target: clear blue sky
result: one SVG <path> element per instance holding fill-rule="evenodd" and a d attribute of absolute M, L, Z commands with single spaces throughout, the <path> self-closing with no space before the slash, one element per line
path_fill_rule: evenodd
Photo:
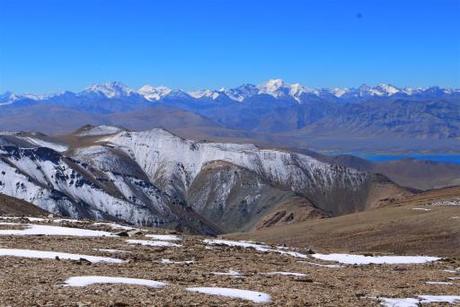
<path fill-rule="evenodd" d="M 460 0 L 364 0 L 360 1 L 256 0 L 150 0 L 0 0 L 0 92 L 7 90 L 43 93 L 66 89 L 79 90 L 91 83 L 118 80 L 136 88 L 146 83 L 188 89 L 230 87 L 246 82 L 257 83 L 274 77 L 315 87 L 356 86 L 365 83 L 387 82 L 402 86 L 422 86 L 437 85 L 460 88 Z"/>

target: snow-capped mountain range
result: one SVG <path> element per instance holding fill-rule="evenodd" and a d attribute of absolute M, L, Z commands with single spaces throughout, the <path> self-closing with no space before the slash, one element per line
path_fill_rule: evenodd
<path fill-rule="evenodd" d="M 142 130 L 157 127 L 172 129 L 191 129 L 195 127 L 206 135 L 222 135 L 221 129 L 232 129 L 225 134 L 241 134 L 235 131 L 269 134 L 270 140 L 275 133 L 288 132 L 292 135 L 308 135 L 308 139 L 318 136 L 340 136 L 354 142 L 362 137 L 371 138 L 386 136 L 390 138 L 445 139 L 453 140 L 460 137 L 460 90 L 436 87 L 424 88 L 400 88 L 387 84 L 372 86 L 363 85 L 357 88 L 343 88 L 321 89 L 308 87 L 297 83 L 289 84 L 277 78 L 260 85 L 246 84 L 231 89 L 205 90 L 188 92 L 163 86 L 144 85 L 139 89 L 132 89 L 119 82 L 93 85 L 82 91 L 75 93 L 67 91 L 48 95 L 20 95 L 9 92 L 0 96 L 0 130 L 39 131 L 52 134 L 67 133 L 87 124 L 100 125 L 117 125 Z"/>
<path fill-rule="evenodd" d="M 236 102 L 243 102 L 247 99 L 257 95 L 269 95 L 278 99 L 289 98 L 299 103 L 312 96 L 323 98 L 333 98 L 342 100 L 375 97 L 396 97 L 425 96 L 460 95 L 460 89 L 450 89 L 437 87 L 421 88 L 401 88 L 388 84 L 381 83 L 375 86 L 362 85 L 357 88 L 333 88 L 329 89 L 325 88 L 312 88 L 296 83 L 291 84 L 279 79 L 272 79 L 261 85 L 244 84 L 236 88 L 228 89 L 223 88 L 218 90 L 208 89 L 188 92 L 177 89 L 172 89 L 165 86 L 159 86 L 145 85 L 136 90 L 132 89 L 120 82 L 113 82 L 101 84 L 95 84 L 80 92 L 74 94 L 80 97 L 93 96 L 111 99 L 124 98 L 132 96 L 139 96 L 149 101 L 159 101 L 165 98 L 187 98 L 201 100 L 216 101 L 220 99 L 226 99 Z M 0 96 L 0 105 L 9 105 L 21 99 L 28 99 L 38 101 L 59 97 L 70 92 L 52 94 L 48 95 L 18 94 L 7 92 Z"/>
<path fill-rule="evenodd" d="M 336 215 L 363 210 L 374 206 L 380 197 L 390 197 L 382 194 L 384 185 L 392 188 L 393 197 L 395 185 L 389 181 L 368 173 L 320 161 L 310 156 L 276 149 L 262 149 L 250 144 L 240 144 L 200 142 L 184 139 L 162 129 L 135 132 L 112 126 L 86 126 L 73 133 L 71 145 L 43 134 L 25 133 L 0 133 L 0 193 L 28 201 L 50 212 L 77 218 L 102 218 L 123 221 L 134 224 L 167 227 L 182 227 L 191 231 L 205 233 L 240 230 L 252 224 L 275 208 L 292 199 L 304 198 L 301 210 L 315 211 L 319 215 Z"/>

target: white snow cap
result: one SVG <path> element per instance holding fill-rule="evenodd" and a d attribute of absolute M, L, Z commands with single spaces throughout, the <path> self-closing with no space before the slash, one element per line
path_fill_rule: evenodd
<path fill-rule="evenodd" d="M 376 89 L 380 90 L 383 95 L 387 95 L 390 96 L 399 93 L 401 90 L 398 88 L 390 84 L 380 83 L 376 86 Z"/>
<path fill-rule="evenodd" d="M 265 83 L 260 85 L 259 88 L 259 93 L 267 94 L 277 98 L 290 95 L 289 94 L 291 89 L 290 90 L 290 85 L 286 83 L 281 79 L 273 79 L 269 80 Z"/>
<path fill-rule="evenodd" d="M 166 96 L 170 94 L 173 91 L 169 88 L 164 86 L 160 86 L 156 87 L 149 85 L 144 85 L 137 91 L 140 95 L 144 96 L 144 98 L 150 101 L 157 101 Z"/>
<path fill-rule="evenodd" d="M 112 82 L 100 84 L 94 84 L 88 87 L 84 92 L 88 93 L 94 93 L 102 95 L 107 97 L 108 98 L 113 98 L 125 96 L 128 96 L 134 93 L 134 91 L 122 83 L 120 82 L 114 81 L 116 82 Z"/>
<path fill-rule="evenodd" d="M 287 83 L 281 79 L 272 79 L 263 84 L 259 86 L 260 93 L 267 94 L 272 96 L 276 98 L 289 96 L 293 98 L 300 103 L 301 99 L 301 96 L 305 94 L 310 94 L 318 96 L 320 95 L 320 91 L 317 89 L 311 88 L 304 86 L 299 83 L 295 83 L 291 84 Z"/>
<path fill-rule="evenodd" d="M 200 99 L 201 98 L 208 98 L 214 100 L 218 98 L 221 94 L 223 92 L 215 90 L 205 89 L 206 90 L 201 90 L 189 92 L 188 94 L 194 98 Z"/>

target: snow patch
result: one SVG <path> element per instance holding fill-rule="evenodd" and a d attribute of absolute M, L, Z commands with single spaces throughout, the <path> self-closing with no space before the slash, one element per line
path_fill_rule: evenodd
<path fill-rule="evenodd" d="M 77 276 L 68 278 L 65 282 L 66 285 L 72 287 L 83 287 L 92 285 L 97 284 L 117 284 L 136 285 L 149 287 L 154 288 L 160 288 L 164 287 L 168 284 L 166 283 L 152 280 L 132 278 L 121 277 L 99 276 Z"/>
<path fill-rule="evenodd" d="M 26 224 L 26 228 L 24 229 L 4 230 L 0 230 L 0 236 L 11 235 L 18 236 L 37 235 L 60 236 L 67 236 L 90 237 L 94 237 L 115 236 L 108 232 L 103 231 L 99 231 L 77 228 L 64 227 L 56 226 L 40 225 L 30 224 Z"/>
<path fill-rule="evenodd" d="M 203 242 L 210 245 L 223 246 L 237 247 L 244 248 L 252 248 L 259 252 L 273 252 L 285 255 L 293 256 L 293 257 L 306 259 L 308 256 L 304 254 L 292 251 L 288 251 L 279 249 L 274 249 L 267 245 L 261 244 L 245 241 L 237 241 L 217 239 L 205 239 Z"/>
<path fill-rule="evenodd" d="M 267 275 L 275 275 L 290 276 L 303 277 L 308 275 L 302 273 L 288 272 L 269 272 L 267 273 L 262 273 L 260 274 Z"/>
<path fill-rule="evenodd" d="M 250 248 L 259 249 L 267 249 L 271 248 L 268 245 L 258 244 L 246 241 L 237 241 L 218 239 L 205 239 L 203 242 L 210 245 L 215 245 L 219 246 L 220 245 L 234 247 Z"/>
<path fill-rule="evenodd" d="M 271 302 L 271 295 L 261 292 L 260 292 L 230 288 L 208 287 L 194 287 L 190 288 L 186 288 L 187 291 L 219 296 L 231 297 L 232 298 L 237 298 L 251 301 L 255 303 L 267 303 Z"/>
<path fill-rule="evenodd" d="M 236 271 L 230 270 L 227 272 L 210 272 L 215 275 L 227 276 L 238 277 L 242 276 L 242 274 Z"/>
<path fill-rule="evenodd" d="M 460 206 L 460 199 L 452 199 L 448 200 L 443 200 L 435 202 L 434 202 L 430 205 L 435 206 Z"/>
<path fill-rule="evenodd" d="M 125 240 L 130 244 L 134 244 L 146 246 L 159 247 L 181 247 L 182 245 L 177 244 L 165 241 L 161 241 L 145 240 L 137 240 L 131 239 L 129 240 Z"/>
<path fill-rule="evenodd" d="M 96 251 L 112 253 L 132 253 L 129 251 L 114 249 L 109 249 L 95 248 L 97 249 L 93 249 Z"/>
<path fill-rule="evenodd" d="M 378 298 L 382 305 L 386 307 L 417 307 L 421 304 L 440 303 L 448 303 L 453 304 L 460 301 L 460 296 L 440 295 L 421 295 L 416 298 Z"/>
<path fill-rule="evenodd" d="M 146 237 L 151 238 L 155 240 L 166 241 L 180 241 L 181 239 L 181 237 L 174 235 L 165 235 L 151 234 L 147 234 Z"/>
<path fill-rule="evenodd" d="M 93 263 L 103 262 L 110 263 L 122 263 L 126 261 L 114 258 L 94 256 L 79 254 L 74 254 L 61 252 L 49 251 L 45 251 L 22 249 L 6 249 L 0 248 L 0 256 L 7 256 L 28 258 L 43 259 L 56 259 L 56 258 L 68 260 L 79 260 L 83 258 Z"/>
<path fill-rule="evenodd" d="M 173 261 L 169 259 L 165 258 L 163 258 L 160 263 L 165 264 L 190 264 L 195 262 L 193 260 L 185 261 Z"/>
<path fill-rule="evenodd" d="M 426 284 L 433 285 L 453 285 L 453 283 L 452 282 L 448 282 L 432 281 L 427 281 Z"/>
<path fill-rule="evenodd" d="M 312 254 L 311 256 L 317 259 L 328 261 L 333 261 L 345 264 L 355 264 L 359 265 L 376 264 L 420 264 L 439 260 L 442 259 L 438 257 L 420 256 L 366 256 L 362 255 L 342 254 Z"/>
<path fill-rule="evenodd" d="M 50 148 L 57 152 L 61 153 L 66 151 L 69 147 L 66 145 L 53 142 L 46 141 L 38 138 L 16 136 L 19 138 L 39 147 L 43 147 Z"/>

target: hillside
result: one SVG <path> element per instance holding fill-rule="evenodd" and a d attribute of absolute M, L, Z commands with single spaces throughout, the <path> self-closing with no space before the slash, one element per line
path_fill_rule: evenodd
<path fill-rule="evenodd" d="M 382 206 L 382 200 L 398 199 L 412 193 L 382 176 L 320 161 L 313 156 L 279 149 L 260 148 L 252 144 L 222 143 L 184 139 L 163 129 L 158 129 L 136 132 L 113 126 L 94 126 L 88 125 L 69 135 L 55 138 L 36 133 L 5 133 L 0 136 L 0 192 L 31 202 L 49 212 L 75 218 L 107 219 L 135 224 L 171 228 L 196 233 L 214 234 L 252 229 L 261 219 L 268 219 L 289 207 L 293 210 L 288 215 L 296 221 L 324 216 L 335 216 Z"/>
<path fill-rule="evenodd" d="M 316 158 L 329 162 L 363 171 L 383 174 L 384 175 L 399 185 L 420 190 L 428 190 L 459 185 L 460 181 L 460 165 L 455 164 L 412 159 L 404 159 L 392 161 L 380 162 L 373 162 L 351 155 L 325 156 L 320 155 Z"/>
<path fill-rule="evenodd" d="M 0 215 L 3 216 L 43 216 L 49 213 L 32 204 L 22 200 L 18 199 L 2 194 L 0 194 Z"/>
<path fill-rule="evenodd" d="M 430 191 L 414 195 L 385 207 L 368 211 L 336 217 L 317 220 L 311 220 L 293 224 L 259 229 L 250 233 L 226 235 L 228 238 L 237 239 L 254 240 L 299 247 L 310 247 L 315 250 L 328 251 L 354 252 L 358 253 L 373 252 L 440 255 L 447 256 L 458 256 L 460 244 L 460 208 L 459 204 L 460 194 L 460 188 L 456 187 Z M 458 205 L 438 205 L 441 201 L 452 200 Z"/>

